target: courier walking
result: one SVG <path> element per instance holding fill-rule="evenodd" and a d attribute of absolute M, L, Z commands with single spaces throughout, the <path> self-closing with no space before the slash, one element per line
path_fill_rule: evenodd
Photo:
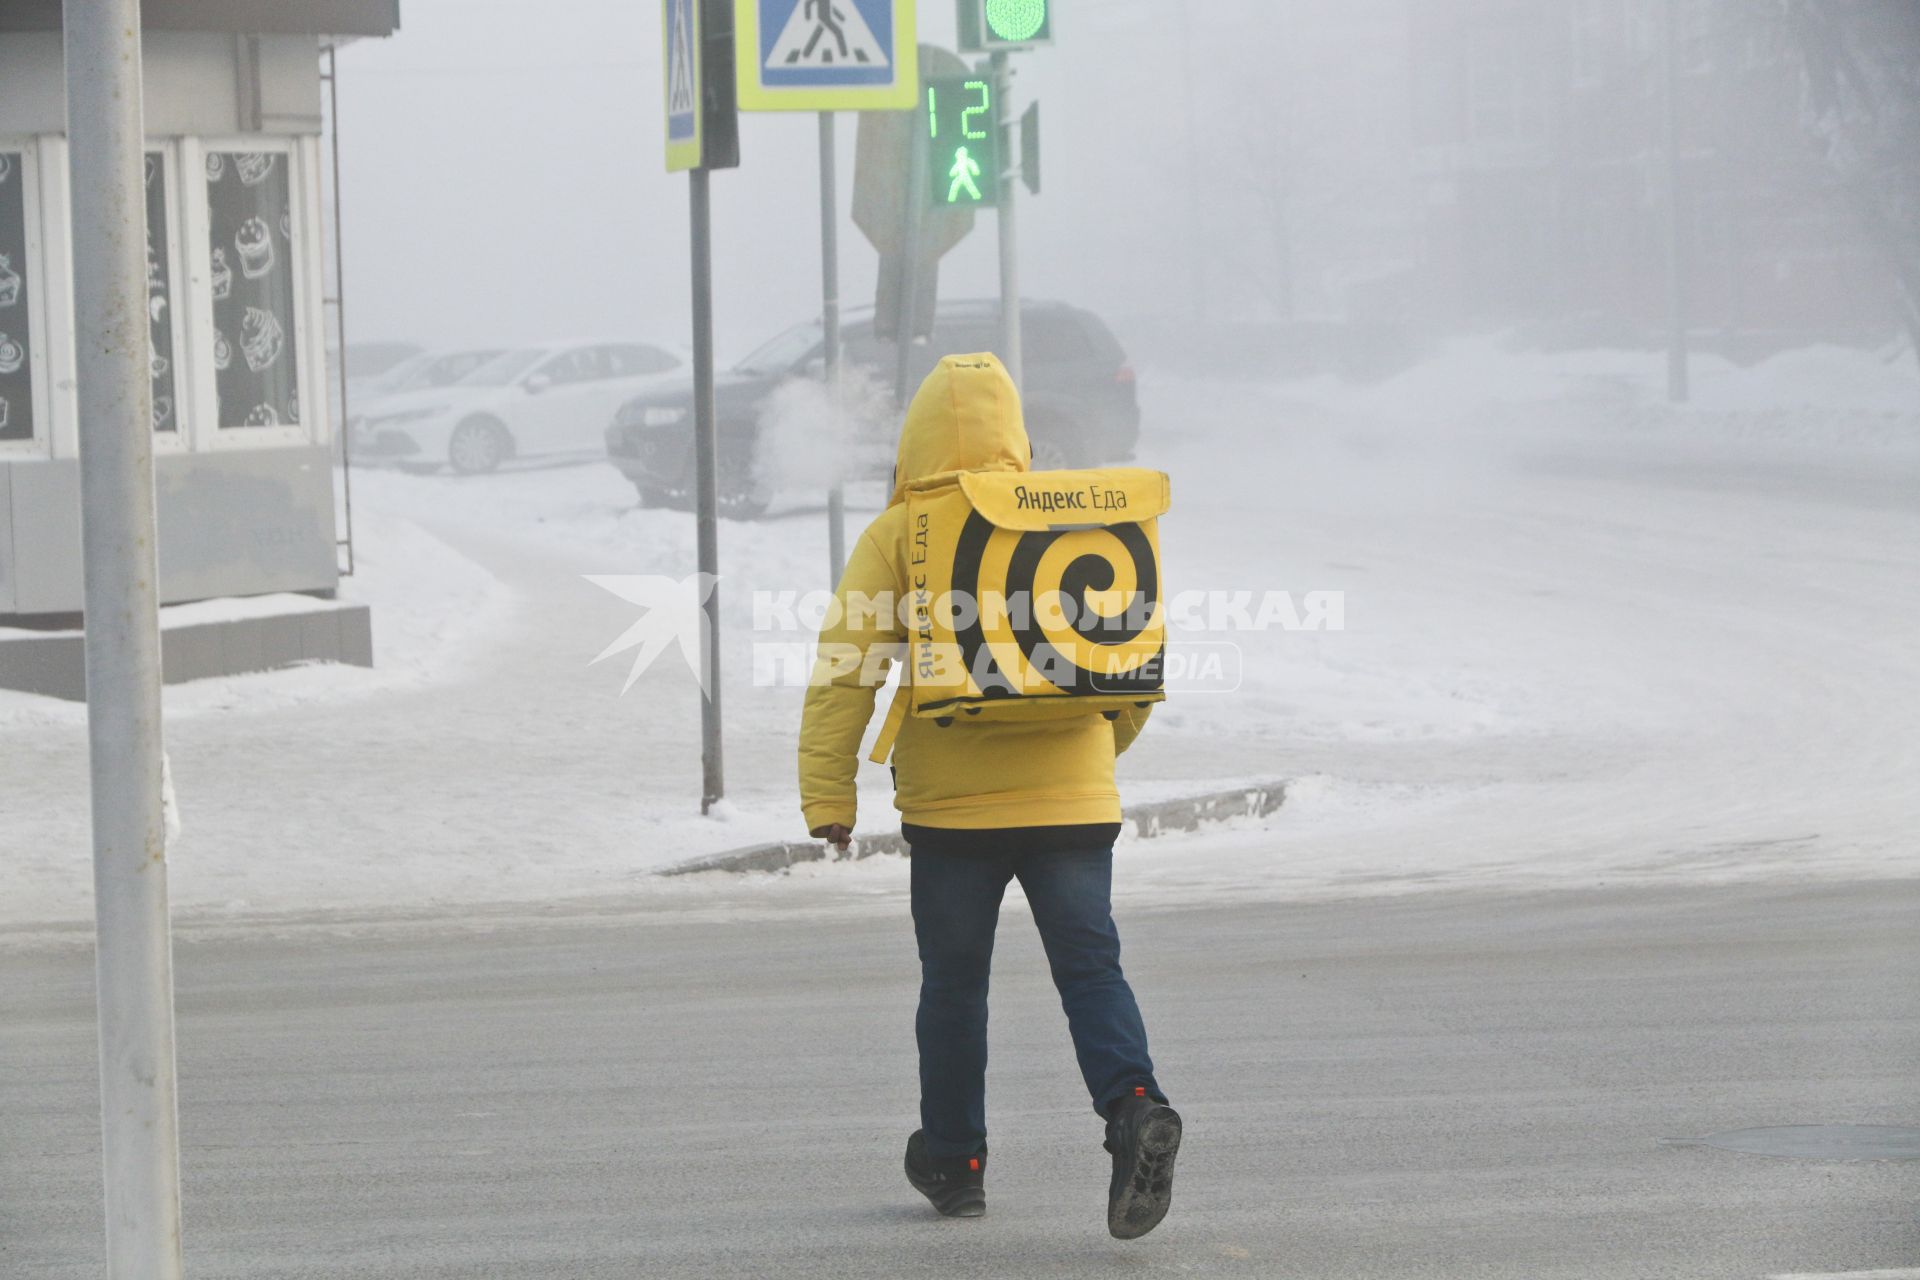
<path fill-rule="evenodd" d="M 905 1176 L 943 1215 L 972 1217 L 985 1213 L 987 996 L 996 924 L 1005 889 L 1016 878 L 1028 899 L 1069 1024 L 1077 1060 L 1112 1156 L 1107 1222 L 1113 1236 L 1132 1239 L 1150 1232 L 1167 1214 L 1182 1125 L 1155 1076 L 1140 1010 L 1121 968 L 1111 905 L 1113 846 L 1121 825 L 1114 761 L 1135 739 L 1163 690 L 1157 519 L 1169 505 L 1166 476 L 1137 468 L 1033 473 L 1017 390 L 992 354 L 945 357 L 916 393 L 901 432 L 892 501 L 854 546 L 821 639 L 799 739 L 800 792 L 808 831 L 845 848 L 855 824 L 859 750 L 892 654 L 907 661 L 871 758 L 893 761 L 895 800 L 911 855 L 911 900 L 922 978 L 916 1025 L 921 1082 L 920 1127 L 907 1141 Z"/>

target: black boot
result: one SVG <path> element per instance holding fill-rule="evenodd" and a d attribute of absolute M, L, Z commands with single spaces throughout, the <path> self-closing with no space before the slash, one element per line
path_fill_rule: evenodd
<path fill-rule="evenodd" d="M 940 1214 L 951 1217 L 979 1217 L 986 1213 L 986 1205 L 983 1181 L 987 1154 L 984 1148 L 976 1155 L 969 1157 L 933 1157 L 927 1151 L 923 1131 L 915 1131 L 908 1141 L 905 1159 L 905 1173 L 910 1184 L 930 1201 Z"/>
<path fill-rule="evenodd" d="M 1145 1095 L 1144 1089 L 1137 1089 L 1134 1095 L 1120 1099 L 1110 1107 L 1105 1147 L 1113 1155 L 1113 1171 L 1110 1185 L 1108 1227 L 1113 1237 L 1132 1240 L 1148 1233 L 1165 1217 L 1171 1203 L 1174 1166 L 1183 1133 L 1179 1114 L 1168 1105 Z"/>

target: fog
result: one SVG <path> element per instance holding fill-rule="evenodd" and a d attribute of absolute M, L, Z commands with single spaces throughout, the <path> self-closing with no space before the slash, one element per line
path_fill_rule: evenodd
<path fill-rule="evenodd" d="M 61 306 L 63 160 L 54 4 L 0 5 L 0 80 L 0 107 L 29 104 L 24 142 L 0 128 L 0 394 L 0 604 L 38 592 L 30 617 L 0 612 L 1 1254 L 9 1274 L 100 1275 L 102 1155 L 112 1211 L 211 1276 L 1009 1276 L 1912 1277 L 1920 993 L 1920 0 L 1058 0 L 1053 47 L 1014 53 L 1015 111 L 1040 103 L 1043 192 L 1017 191 L 1019 267 L 1027 309 L 1019 404 L 1033 465 L 1021 474 L 1012 389 L 988 361 L 959 361 L 916 415 L 913 458 L 990 439 L 992 475 L 937 476 L 895 505 L 896 376 L 999 340 L 999 243 L 990 209 L 940 270 L 937 342 L 905 353 L 851 327 L 837 387 L 804 328 L 822 310 L 815 116 L 743 113 L 740 168 L 712 174 L 718 378 L 710 433 L 697 431 L 689 376 L 688 176 L 664 172 L 661 0 L 400 0 L 401 32 L 337 51 L 346 340 L 446 348 L 592 338 L 575 346 L 407 360 L 321 412 L 323 299 L 299 211 L 311 148 L 224 135 L 271 97 L 312 129 L 310 45 L 219 31 L 150 40 L 146 380 L 177 391 L 148 462 L 138 397 L 100 394 L 99 369 L 142 381 L 121 295 L 88 289 L 109 327 Z M 994 1203 L 984 1221 L 943 1223 L 900 1174 L 900 1146 L 969 1062 L 991 954 L 993 1166 L 954 1147 Z M 1193 1120 L 1177 1201 L 1149 1241 L 1114 1244 L 1142 1187 L 1166 1210 L 1177 1135 L 1129 1167 L 1126 1119 L 1171 1100 Z M 872 304 L 877 256 L 849 220 L 857 120 L 837 127 L 842 303 Z M 116 1154 L 172 1135 L 171 928 L 179 929 L 180 1158 Z M 89 634 L 100 564 L 119 564 L 130 604 Z M 147 1183 L 183 1166 L 186 1229 L 168 1228 Z M 185 20 L 303 6 L 146 0 Z M 864 676 L 905 636 L 891 692 L 848 679 L 846 635 Z M 954 5 L 925 0 L 920 39 L 952 48 Z M 80 256 L 127 227 L 74 220 Z M 877 741 L 920 699 L 891 759 Z M 167 1038 L 150 1056 L 115 1021 Z"/>
<path fill-rule="evenodd" d="M 348 46 L 340 55 L 342 164 L 352 338 L 409 338 L 430 343 L 627 333 L 684 340 L 688 320 L 686 180 L 662 169 L 660 36 L 656 6 L 565 0 L 532 10 L 504 0 L 408 0 L 398 37 Z M 1379 175 L 1383 158 L 1405 153 L 1406 85 L 1391 83 L 1405 48 L 1388 3 L 1275 5 L 1241 0 L 1178 6 L 1111 0 L 1063 16 L 1058 45 L 1017 57 L 1016 105 L 1041 102 L 1044 193 L 1020 200 L 1025 293 L 1084 304 L 1112 318 L 1194 314 L 1258 320 L 1285 313 L 1272 228 L 1288 154 L 1308 157 L 1336 182 L 1339 196 L 1404 207 L 1407 188 Z M 742 167 L 715 175 L 716 318 L 723 352 L 734 353 L 820 308 L 816 125 L 812 114 L 742 113 Z M 876 256 L 845 216 L 851 189 L 856 118 L 843 113 L 838 124 L 843 294 L 849 306 L 872 302 Z M 942 297 L 993 297 L 997 290 L 993 218 L 989 213 L 941 266 Z M 1323 264 L 1298 283 L 1298 314 L 1337 312 L 1326 282 L 1354 269 L 1322 243 Z M 951 48 L 953 10 L 922 5 L 922 40 Z M 1361 49 L 1365 57 L 1334 62 L 1315 57 L 1316 49 Z"/>
<path fill-rule="evenodd" d="M 1018 196 L 1023 292 L 1087 307 L 1116 331 L 1127 363 L 1070 388 L 1082 407 L 1123 385 L 1124 428 L 1076 435 L 1080 465 L 1138 464 L 1171 473 L 1167 579 L 1195 590 L 1343 593 L 1344 631 L 1230 636 L 1247 665 L 1233 696 L 1175 698 L 1127 763 L 1150 788 L 1309 777 L 1298 888 L 1351 876 L 1656 874 L 1721 866 L 1674 831 L 1762 842 L 1819 832 L 1825 869 L 1912 867 L 1903 839 L 1920 801 L 1904 778 L 1920 689 L 1896 652 L 1916 634 L 1914 493 L 1920 492 L 1920 380 L 1912 346 L 1920 205 L 1920 20 L 1907 4 L 1649 0 L 1220 0 L 1168 5 L 1112 0 L 1062 9 L 1055 46 L 1017 55 L 1016 108 L 1041 103 L 1043 193 Z M 686 178 L 663 172 L 657 8 L 579 0 L 547 7 L 412 0 L 401 35 L 340 54 L 348 306 L 354 338 L 446 343 L 610 334 L 688 340 Z M 840 411 L 804 376 L 765 390 L 750 413 L 722 411 L 721 441 L 749 439 L 762 492 L 722 512 L 736 835 L 688 824 L 695 724 L 685 688 L 654 676 L 637 803 L 651 829 L 693 848 L 789 834 L 795 689 L 762 687 L 751 593 L 819 590 L 831 579 L 821 491 L 845 469 L 851 537 L 885 504 L 896 414 L 887 388 L 855 374 Z M 581 467 L 418 479 L 371 470 L 354 484 L 366 521 L 427 522 L 527 595 L 540 643 L 481 664 L 528 699 L 517 734 L 563 689 L 583 709 L 551 730 L 586 752 L 608 674 L 561 673 L 550 654 L 589 656 L 622 625 L 566 574 L 693 572 L 690 496 L 669 490 L 677 410 L 649 400 L 666 454 L 656 470 L 591 449 Z M 714 175 L 716 316 L 723 360 L 820 311 L 814 117 L 743 113 L 740 169 Z M 877 260 L 848 219 L 856 121 L 838 130 L 843 302 L 872 302 Z M 996 227 L 987 215 L 940 269 L 942 299 L 997 296 Z M 1266 843 L 1157 885 L 1182 891 L 1281 884 Z M 564 858 L 500 871 L 590 886 L 603 871 L 590 812 Z M 400 628 L 434 600 L 403 572 L 382 591 L 377 523 L 362 581 Z M 951 7 L 921 5 L 922 40 L 952 45 Z"/>
<path fill-rule="evenodd" d="M 1143 350 L 1193 355 L 1198 326 L 1214 326 L 1204 358 L 1258 374 L 1303 354 L 1244 326 L 1308 321 L 1391 326 L 1424 339 L 1464 330 L 1536 325 L 1541 341 L 1656 346 L 1670 321 L 1663 76 L 1669 34 L 1663 5 L 1645 1 L 1519 8 L 1478 0 L 1230 0 L 1172 5 L 1110 0 L 1063 13 L 1055 46 L 1016 57 L 1015 109 L 1041 103 L 1044 193 L 1020 200 L 1023 292 L 1091 307 Z M 684 340 L 688 321 L 686 180 L 663 172 L 659 17 L 652 6 L 565 0 L 532 10 L 504 0 L 409 0 L 396 38 L 350 45 L 340 55 L 340 103 L 351 336 L 442 343 L 624 333 Z M 1689 323 L 1745 359 L 1802 340 L 1886 341 L 1911 319 L 1914 280 L 1912 142 L 1914 14 L 1898 5 L 1856 5 L 1832 48 L 1819 5 L 1683 2 L 1671 38 L 1679 60 Z M 742 113 L 742 166 L 715 178 L 716 323 L 723 357 L 819 310 L 816 127 L 812 114 Z M 843 298 L 850 307 L 872 301 L 876 256 L 847 219 L 856 118 L 843 113 L 838 126 Z M 942 298 L 995 296 L 995 235 L 990 214 L 941 265 Z M 951 6 L 921 6 L 922 41 L 952 46 Z M 1866 94 L 1821 85 L 1820 56 L 1865 76 Z"/>

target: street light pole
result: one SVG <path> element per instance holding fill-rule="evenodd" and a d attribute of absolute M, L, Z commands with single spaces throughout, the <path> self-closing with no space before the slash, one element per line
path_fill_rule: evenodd
<path fill-rule="evenodd" d="M 1206 238 L 1203 228 L 1203 209 L 1200 193 L 1199 133 L 1197 124 L 1196 85 L 1193 61 L 1193 17 L 1189 0 L 1180 0 L 1181 65 L 1184 83 L 1183 103 L 1186 156 L 1186 200 L 1188 224 L 1183 238 L 1188 247 L 1187 257 L 1190 276 L 1190 302 L 1193 318 L 1202 324 L 1208 320 L 1206 253 Z"/>
<path fill-rule="evenodd" d="M 1680 0 L 1666 0 L 1666 40 L 1664 74 L 1664 106 L 1668 180 L 1668 293 L 1670 333 L 1667 366 L 1668 400 L 1684 404 L 1690 397 L 1688 329 L 1688 269 L 1689 239 L 1687 234 L 1680 118 Z"/>
<path fill-rule="evenodd" d="M 162 706 L 146 271 L 140 0 L 65 0 L 63 18 L 70 163 L 84 577 L 84 613 L 96 918 L 96 971 L 108 1275 L 114 1280 L 176 1280 L 183 1275 L 173 995 L 163 792 Z"/>

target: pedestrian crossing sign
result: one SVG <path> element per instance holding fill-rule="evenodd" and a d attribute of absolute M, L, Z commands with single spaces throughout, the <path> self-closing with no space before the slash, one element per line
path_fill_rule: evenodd
<path fill-rule="evenodd" d="M 810 111 L 912 109 L 918 101 L 918 68 L 914 0 L 735 0 L 738 107 L 753 111 Z"/>
<path fill-rule="evenodd" d="M 663 0 L 665 71 L 666 148 L 667 171 L 676 172 L 697 168 L 703 163 L 701 59 L 701 33 L 698 0 Z"/>

